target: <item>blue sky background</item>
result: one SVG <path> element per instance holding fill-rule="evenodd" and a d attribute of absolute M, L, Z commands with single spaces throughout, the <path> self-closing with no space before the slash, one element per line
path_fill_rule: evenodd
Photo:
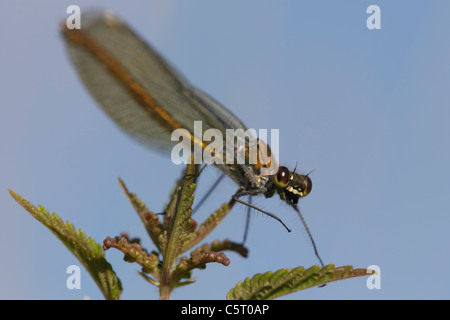
<path fill-rule="evenodd" d="M 196 85 L 220 101 L 252 128 L 280 128 L 280 162 L 291 167 L 296 165 L 305 173 L 312 170 L 313 191 L 299 203 L 324 262 L 364 268 L 374 264 L 381 268 L 381 290 L 367 290 L 365 278 L 357 278 L 292 294 L 284 299 L 450 299 L 450 278 L 445 271 L 450 265 L 449 206 L 450 184 L 450 39 L 448 35 L 449 2 L 439 1 L 199 1 L 2 1 L 0 6 L 0 248 L 2 255 L 0 266 L 0 299 L 102 299 L 101 293 L 82 268 L 82 290 L 66 289 L 66 266 L 79 263 L 55 237 L 20 207 L 8 194 L 7 189 L 13 189 L 36 205 L 41 204 L 83 230 L 98 242 L 125 231 L 142 239 L 145 248 L 153 248 L 137 215 L 122 193 L 117 182 L 118 176 L 156 212 L 160 211 L 182 169 L 173 165 L 168 157 L 146 149 L 129 138 L 100 110 L 79 81 L 67 57 L 58 26 L 67 16 L 66 7 L 74 3 L 85 9 L 93 6 L 113 9 Z M 294 231 L 288 234 L 277 222 L 259 213 L 253 215 L 248 239 L 249 259 L 229 252 L 230 266 L 211 264 L 203 271 L 195 271 L 197 283 L 174 291 L 173 299 L 224 299 L 227 291 L 239 281 L 258 272 L 302 265 L 308 267 L 318 263 L 308 237 L 295 213 L 275 198 L 268 200 L 261 198 L 256 203 L 263 208 L 279 215 Z M 119 251 L 109 250 L 106 254 L 123 283 L 123 299 L 157 299 L 157 289 L 139 278 L 137 265 L 125 263 Z M 246 209 L 242 206 L 234 209 L 207 241 L 227 238 L 237 241 L 242 239 Z M 230 197 L 237 187 L 228 179 L 195 218 L 200 221 Z M 374 3 L 381 7 L 381 30 L 368 31 L 366 8 Z M 203 194 L 219 174 L 210 167 L 201 178 L 197 195 Z"/>

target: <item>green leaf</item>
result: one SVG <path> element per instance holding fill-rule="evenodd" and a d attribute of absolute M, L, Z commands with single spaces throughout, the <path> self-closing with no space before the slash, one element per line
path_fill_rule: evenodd
<path fill-rule="evenodd" d="M 188 163 L 184 176 L 179 182 L 172 195 L 171 200 L 166 210 L 163 224 L 165 228 L 163 235 L 162 252 L 162 272 L 160 284 L 160 299 L 164 300 L 169 299 L 171 290 L 177 285 L 171 279 L 171 272 L 178 256 L 182 253 L 184 244 L 192 232 L 195 228 L 196 224 L 191 218 L 194 195 L 193 194 L 196 186 L 194 182 L 195 178 L 195 170 L 196 166 Z"/>
<path fill-rule="evenodd" d="M 194 182 L 195 165 L 187 165 L 186 172 L 175 191 L 172 201 L 168 207 L 169 209 L 165 216 L 167 225 L 167 243 L 163 252 L 163 262 L 166 268 L 171 268 L 173 265 L 177 257 L 182 253 L 184 243 L 192 231 L 192 220 L 191 216 L 192 212 L 192 207 L 194 196 L 193 194 L 196 186 Z"/>
<path fill-rule="evenodd" d="M 364 276 L 372 274 L 372 270 L 362 269 L 355 269 L 351 266 L 347 266 L 336 268 L 331 264 L 321 268 L 318 266 L 314 266 L 306 270 L 302 267 L 298 267 L 294 269 L 281 269 L 275 272 L 270 271 L 263 274 L 257 274 L 251 278 L 246 278 L 244 282 L 240 282 L 227 293 L 227 299 L 232 300 L 267 300 L 277 298 L 284 295 L 313 287 L 319 286 L 331 282 L 355 277 Z"/>
<path fill-rule="evenodd" d="M 160 286 L 160 282 L 152 278 L 145 273 L 143 272 L 138 272 L 139 275 L 144 279 L 149 282 L 149 283 L 158 287 Z"/>
<path fill-rule="evenodd" d="M 146 205 L 138 198 L 136 194 L 129 192 L 124 182 L 119 178 L 119 182 L 123 191 L 141 219 L 150 237 L 157 248 L 160 252 L 162 247 L 161 239 L 163 228 L 163 226 L 159 220 L 158 216 L 151 211 L 147 209 Z"/>
<path fill-rule="evenodd" d="M 117 277 L 111 266 L 105 258 L 105 255 L 100 244 L 96 243 L 91 237 L 87 238 L 83 230 L 77 230 L 69 221 L 65 222 L 55 213 L 49 214 L 45 208 L 41 206 L 36 207 L 22 197 L 9 189 L 11 196 L 30 213 L 35 218 L 51 230 L 75 256 L 83 265 L 92 277 L 100 289 L 106 299 L 111 300 L 119 300 L 122 290 L 121 282 Z"/>

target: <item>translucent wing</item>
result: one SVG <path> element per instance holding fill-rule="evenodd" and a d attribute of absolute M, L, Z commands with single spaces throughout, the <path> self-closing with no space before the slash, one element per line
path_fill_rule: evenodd
<path fill-rule="evenodd" d="M 216 101 L 200 90 L 193 88 L 185 78 L 162 58 L 153 48 L 142 40 L 127 26 L 110 12 L 91 12 L 82 14 L 82 29 L 68 29 L 64 22 L 63 31 L 71 60 L 87 89 L 104 110 L 121 128 L 135 139 L 151 148 L 168 151 L 177 143 L 170 140 L 172 131 L 179 128 L 184 128 L 193 133 L 194 120 L 201 120 L 203 131 L 213 127 L 225 133 L 225 129 L 246 129 L 244 124 L 230 112 Z"/>

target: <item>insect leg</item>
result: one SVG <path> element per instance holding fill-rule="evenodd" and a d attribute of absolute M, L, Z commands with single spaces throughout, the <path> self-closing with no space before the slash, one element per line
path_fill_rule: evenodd
<path fill-rule="evenodd" d="M 250 195 L 257 195 L 265 192 L 267 190 L 263 188 L 260 189 L 262 190 L 250 190 L 244 191 L 240 190 L 233 195 L 232 199 L 237 202 L 243 204 L 247 206 L 263 213 L 269 216 L 278 221 L 285 227 L 288 232 L 291 232 L 291 228 L 290 230 L 281 219 L 275 215 L 267 211 L 261 209 L 251 204 L 241 200 L 239 198 L 243 196 Z"/>
<path fill-rule="evenodd" d="M 198 211 L 201 206 L 212 193 L 222 180 L 225 176 L 225 173 L 222 173 L 218 179 L 216 180 L 212 186 L 208 191 L 200 200 L 195 207 L 193 211 L 193 214 Z"/>
<path fill-rule="evenodd" d="M 246 241 L 247 237 L 249 228 L 251 213 L 251 207 L 248 206 L 247 209 L 247 215 L 245 228 L 244 235 L 242 243 L 243 245 Z M 249 204 L 251 205 L 252 200 L 252 196 L 249 196 Z"/>

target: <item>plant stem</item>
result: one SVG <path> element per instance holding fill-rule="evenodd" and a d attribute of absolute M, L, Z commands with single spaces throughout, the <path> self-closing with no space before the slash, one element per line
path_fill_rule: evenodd
<path fill-rule="evenodd" d="M 170 273 L 170 268 L 164 268 L 163 270 L 162 279 L 160 285 L 160 300 L 169 300 L 170 298 L 171 291 L 170 286 L 170 277 L 169 279 Z"/>

